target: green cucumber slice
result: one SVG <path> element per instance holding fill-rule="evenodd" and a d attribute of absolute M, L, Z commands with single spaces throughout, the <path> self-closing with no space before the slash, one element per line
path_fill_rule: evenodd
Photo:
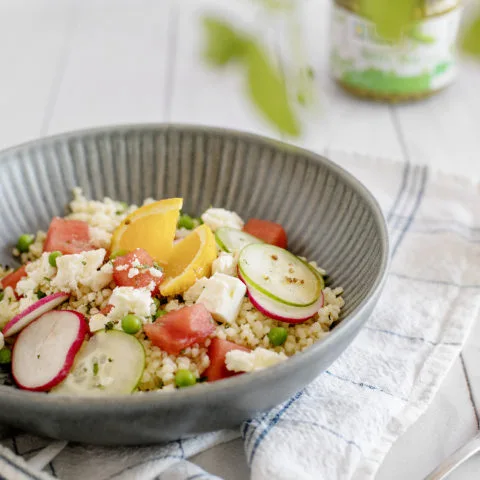
<path fill-rule="evenodd" d="M 216 242 L 221 249 L 229 253 L 233 253 L 235 251 L 240 251 L 244 247 L 250 244 L 260 244 L 265 243 L 256 237 L 249 234 L 240 230 L 228 227 L 222 227 L 217 229 L 215 233 Z"/>
<path fill-rule="evenodd" d="M 116 330 L 98 331 L 83 345 L 76 358 L 71 371 L 65 380 L 51 391 L 51 393 L 73 396 L 99 396 L 131 393 L 136 388 L 142 377 L 145 366 L 145 352 L 143 346 L 137 338 L 124 332 Z"/>
<path fill-rule="evenodd" d="M 313 304 L 319 299 L 323 286 L 323 280 L 317 271 L 311 266 L 291 253 L 279 247 L 267 244 L 252 244 L 243 248 L 240 253 L 238 263 L 239 273 L 244 282 L 272 299 L 287 305 L 299 307 L 305 307 Z"/>

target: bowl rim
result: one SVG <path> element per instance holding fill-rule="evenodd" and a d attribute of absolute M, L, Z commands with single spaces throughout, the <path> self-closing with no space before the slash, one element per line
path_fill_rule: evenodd
<path fill-rule="evenodd" d="M 345 169 L 323 155 L 284 141 L 247 131 L 206 125 L 182 123 L 155 122 L 132 123 L 98 126 L 68 131 L 34 139 L 0 150 L 0 164 L 16 161 L 14 154 L 27 149 L 79 137 L 85 137 L 106 134 L 152 131 L 172 131 L 228 136 L 300 155 L 311 161 L 324 164 L 359 193 L 369 206 L 375 218 L 383 251 L 378 274 L 367 296 L 324 339 L 315 343 L 305 350 L 297 353 L 284 362 L 248 375 L 240 375 L 207 384 L 201 383 L 191 389 L 187 388 L 171 391 L 155 391 L 130 394 L 102 396 L 83 396 L 79 397 L 55 395 L 47 395 L 43 392 L 24 391 L 10 386 L 0 385 L 0 398 L 21 403 L 23 407 L 46 408 L 59 408 L 66 407 L 70 413 L 84 413 L 94 407 L 97 414 L 103 414 L 128 407 L 141 410 L 148 405 L 160 408 L 168 406 L 172 401 L 179 405 L 187 404 L 206 396 L 224 394 L 241 388 L 248 384 L 254 388 L 268 377 L 289 375 L 297 370 L 297 365 L 313 360 L 318 355 L 324 353 L 343 336 L 348 336 L 351 330 L 362 327 L 356 324 L 366 322 L 362 315 L 375 305 L 386 281 L 390 259 L 390 245 L 387 224 L 379 203 L 363 183 Z"/>

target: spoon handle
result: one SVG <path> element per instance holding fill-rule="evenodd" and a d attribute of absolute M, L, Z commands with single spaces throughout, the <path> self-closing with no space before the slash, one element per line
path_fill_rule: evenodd
<path fill-rule="evenodd" d="M 476 453 L 480 451 L 480 433 L 477 433 L 477 435 L 447 458 L 436 468 L 428 475 L 426 476 L 424 480 L 441 480 L 445 478 L 457 467 Z"/>

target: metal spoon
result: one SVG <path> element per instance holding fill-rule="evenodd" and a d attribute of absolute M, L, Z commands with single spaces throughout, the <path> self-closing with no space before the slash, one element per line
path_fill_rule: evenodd
<path fill-rule="evenodd" d="M 447 458 L 423 480 L 441 480 L 445 478 L 457 467 L 476 453 L 480 451 L 480 431 L 477 435 Z"/>

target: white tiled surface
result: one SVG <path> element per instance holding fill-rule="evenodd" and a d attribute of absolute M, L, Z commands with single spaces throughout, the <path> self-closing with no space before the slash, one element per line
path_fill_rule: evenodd
<path fill-rule="evenodd" d="M 255 28 L 261 28 L 258 15 L 248 0 L 0 0 L 0 149 L 39 136 L 87 126 L 118 123 L 175 121 L 232 127 L 277 136 L 255 113 L 253 107 L 244 101 L 242 80 L 233 72 L 218 73 L 207 69 L 200 59 L 201 42 L 198 16 L 201 11 L 219 11 Z M 328 149 L 353 151 L 405 161 L 425 162 L 452 173 L 465 173 L 480 180 L 480 95 L 480 65 L 463 64 L 457 83 L 440 95 L 416 104 L 396 106 L 359 101 L 344 94 L 329 80 L 326 59 L 328 3 L 324 0 L 305 2 L 301 18 L 306 41 L 309 61 L 315 70 L 319 96 L 319 109 L 309 116 L 304 136 L 295 142 L 317 151 Z M 475 404 L 480 406 L 480 328 L 477 324 L 464 350 L 428 411 L 393 447 L 378 475 L 379 480 L 420 479 L 443 458 L 474 434 L 478 426 Z M 240 440 L 196 456 L 196 460 L 210 471 L 234 480 L 248 478 Z M 480 478 L 480 458 L 475 458 L 451 475 L 451 480 L 471 480 Z M 266 31 L 271 48 L 276 48 L 275 31 Z"/>

